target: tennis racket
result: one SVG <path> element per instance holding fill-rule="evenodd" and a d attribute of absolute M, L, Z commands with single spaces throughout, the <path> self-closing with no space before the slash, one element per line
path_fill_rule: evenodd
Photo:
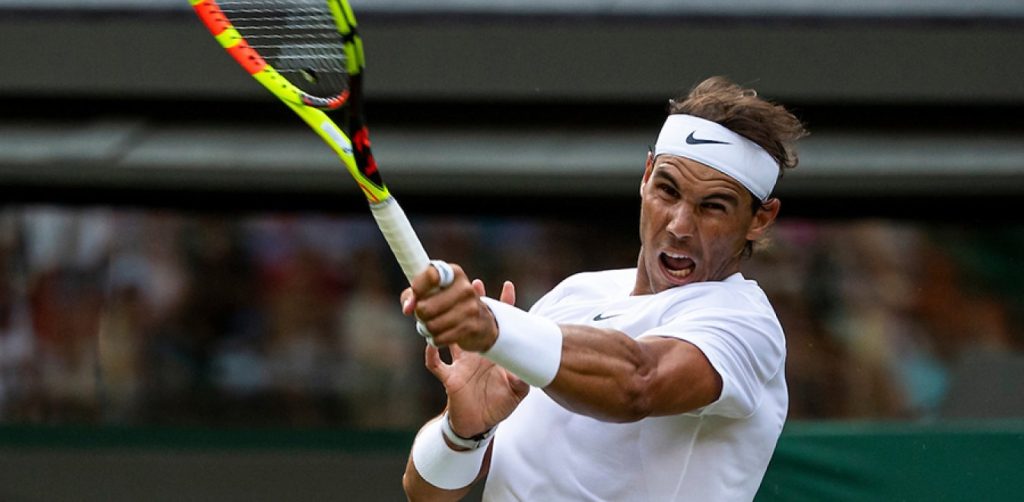
<path fill-rule="evenodd" d="M 365 60 L 362 43 L 353 12 L 346 0 L 190 0 L 191 5 L 212 35 L 237 63 L 306 122 L 335 152 L 369 201 L 371 211 L 408 281 L 432 264 L 404 212 L 384 184 L 372 153 L 363 108 L 363 74 Z M 444 273 L 438 265 L 444 286 Z"/>

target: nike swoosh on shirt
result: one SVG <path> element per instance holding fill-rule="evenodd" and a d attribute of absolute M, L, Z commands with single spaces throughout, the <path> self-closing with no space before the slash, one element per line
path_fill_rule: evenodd
<path fill-rule="evenodd" d="M 624 314 L 615 314 L 607 315 L 607 317 L 604 313 L 600 313 L 593 318 L 593 321 L 602 321 L 623 315 Z"/>
<path fill-rule="evenodd" d="M 702 139 L 694 137 L 694 131 L 689 134 L 686 139 L 686 143 L 691 145 L 708 144 L 724 144 L 728 145 L 728 142 L 708 139 Z"/>

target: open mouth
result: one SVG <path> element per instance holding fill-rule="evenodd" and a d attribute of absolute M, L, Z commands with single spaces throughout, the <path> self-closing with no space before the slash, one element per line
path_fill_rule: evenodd
<path fill-rule="evenodd" d="M 692 259 L 684 255 L 678 255 L 664 252 L 660 254 L 659 258 L 663 266 L 669 275 L 678 279 L 683 279 L 689 276 L 695 268 L 696 264 Z"/>

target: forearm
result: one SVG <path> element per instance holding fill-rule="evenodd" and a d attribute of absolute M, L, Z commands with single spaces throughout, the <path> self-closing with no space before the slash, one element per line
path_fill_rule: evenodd
<path fill-rule="evenodd" d="M 483 355 L 505 368 L 533 386 L 541 388 L 561 405 L 569 410 L 603 420 L 621 422 L 637 420 L 649 414 L 650 382 L 657 365 L 654 355 L 646 347 L 619 331 L 579 325 L 559 325 L 543 317 L 485 299 L 494 316 L 498 331 L 495 342 Z"/>
<path fill-rule="evenodd" d="M 424 480 L 415 467 L 412 457 L 410 455 L 403 478 L 403 486 L 408 500 L 412 502 L 441 502 L 458 501 L 465 497 L 472 489 L 472 484 L 463 488 L 454 490 L 446 490 L 437 487 Z"/>
<path fill-rule="evenodd" d="M 602 420 L 618 422 L 635 421 L 651 414 L 654 405 L 650 391 L 657 367 L 655 355 L 644 345 L 617 331 L 576 325 L 560 325 L 563 335 L 562 357 L 556 378 L 543 390 L 553 399 L 567 409 Z"/>
<path fill-rule="evenodd" d="M 695 345 L 676 338 L 651 336 L 635 339 L 619 331 L 580 325 L 560 325 L 540 317 L 506 305 L 489 304 L 499 326 L 496 341 L 484 355 L 532 385 L 541 388 L 558 403 L 571 411 L 607 421 L 626 422 L 638 420 L 651 415 L 668 415 L 688 412 L 711 403 L 720 396 L 722 385 L 721 378 L 705 356 Z"/>
<path fill-rule="evenodd" d="M 688 412 L 710 404 L 720 397 L 722 380 L 705 356 L 696 346 L 681 340 L 668 337 L 646 337 L 634 340 L 622 332 L 579 325 L 560 325 L 563 335 L 562 356 L 556 377 L 544 390 L 552 399 L 571 411 L 607 421 L 620 422 L 636 421 L 648 416 L 663 416 Z"/>
<path fill-rule="evenodd" d="M 409 501 L 435 501 L 440 502 L 460 500 L 470 492 L 474 484 L 487 474 L 491 453 L 489 444 L 481 445 L 482 450 L 466 451 L 442 439 L 435 419 L 429 422 L 420 430 L 408 460 L 403 479 L 403 487 Z M 475 456 L 476 460 L 468 460 L 466 456 L 472 456 L 477 452 L 482 453 L 482 460 L 480 455 Z M 424 466 L 416 466 L 418 459 L 428 463 Z M 421 469 L 426 469 L 427 476 L 421 473 Z M 442 415 L 441 420 L 447 419 Z"/>

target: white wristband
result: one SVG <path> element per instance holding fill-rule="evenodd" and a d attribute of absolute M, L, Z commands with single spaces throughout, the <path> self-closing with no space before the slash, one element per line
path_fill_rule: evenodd
<path fill-rule="evenodd" d="M 535 387 L 543 388 L 553 381 L 558 371 L 561 360 L 562 336 L 561 328 L 554 322 L 540 316 L 525 312 L 513 306 L 485 297 L 482 299 L 492 312 L 498 325 L 498 337 L 493 346 L 482 355 L 513 373 L 525 382 Z"/>
<path fill-rule="evenodd" d="M 449 415 L 446 410 L 439 421 L 442 427 L 442 432 L 445 439 L 452 444 L 470 450 L 477 449 L 488 444 L 490 439 L 496 431 L 497 426 L 492 427 L 483 433 L 469 438 L 465 438 L 455 433 L 451 426 Z"/>
<path fill-rule="evenodd" d="M 480 448 L 462 452 L 451 449 L 446 443 L 443 436 L 441 421 L 448 419 L 442 416 L 441 419 L 432 421 L 423 427 L 415 439 L 412 449 L 412 458 L 416 470 L 422 478 L 432 485 L 442 489 L 453 490 L 468 486 L 476 479 L 479 474 L 487 448 Z"/>

